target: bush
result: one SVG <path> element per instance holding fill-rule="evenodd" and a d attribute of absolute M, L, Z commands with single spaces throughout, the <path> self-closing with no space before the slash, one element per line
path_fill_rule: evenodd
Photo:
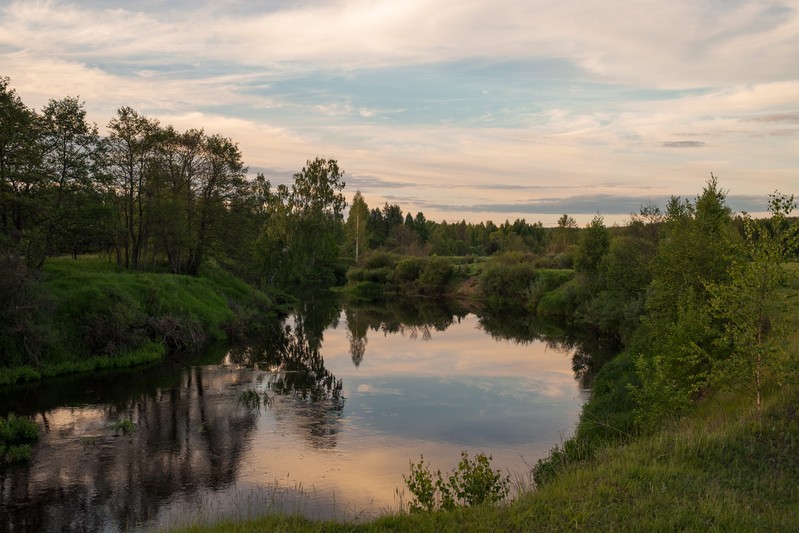
<path fill-rule="evenodd" d="M 5 418 L 0 417 L 0 463 L 28 460 L 32 449 L 30 445 L 38 439 L 38 425 L 32 421 L 25 417 L 19 417 L 12 413 Z"/>
<path fill-rule="evenodd" d="M 412 257 L 410 258 L 405 258 L 398 263 L 395 270 L 395 279 L 397 283 L 414 283 L 420 276 L 422 271 L 425 266 L 425 262 L 422 258 Z"/>
<path fill-rule="evenodd" d="M 449 283 L 453 277 L 455 270 L 454 266 L 451 260 L 443 257 L 433 256 L 427 262 L 419 277 L 418 283 L 419 291 L 424 294 L 441 294 L 445 292 Z"/>
<path fill-rule="evenodd" d="M 490 466 L 491 457 L 479 452 L 471 461 L 466 451 L 462 451 L 458 467 L 445 479 L 439 469 L 434 475 L 429 468 L 429 463 L 425 465 L 423 456 L 418 464 L 410 463 L 411 472 L 409 476 L 402 475 L 406 485 L 414 496 L 414 500 L 409 504 L 411 512 L 432 511 L 438 509 L 451 510 L 459 506 L 472 506 L 487 503 L 492 504 L 502 502 L 509 493 L 509 475 L 503 478 L 498 470 L 492 470 Z"/>
<path fill-rule="evenodd" d="M 580 288 L 576 279 L 572 280 L 545 294 L 538 303 L 537 310 L 538 314 L 544 316 L 555 316 L 572 317 L 579 304 L 581 299 Z"/>
<path fill-rule="evenodd" d="M 90 301 L 79 321 L 83 328 L 84 340 L 91 353 L 109 355 L 114 355 L 132 347 L 141 344 L 145 339 L 144 333 L 145 317 L 138 303 L 129 295 L 113 287 L 109 287 L 102 295 L 97 291 L 91 291 L 97 297 Z"/>
<path fill-rule="evenodd" d="M 349 291 L 356 297 L 364 299 L 376 299 L 384 297 L 385 293 L 383 285 L 369 281 L 362 281 L 351 285 Z"/>
<path fill-rule="evenodd" d="M 530 294 L 530 288 L 537 276 L 536 267 L 531 263 L 517 263 L 511 264 L 504 262 L 493 262 L 485 268 L 480 279 L 482 291 L 489 300 L 495 302 L 508 302 L 520 304 L 526 303 Z"/>
<path fill-rule="evenodd" d="M 393 270 L 396 267 L 397 259 L 395 255 L 380 251 L 376 251 L 363 258 L 362 264 L 365 269 L 377 269 L 386 267 Z"/>

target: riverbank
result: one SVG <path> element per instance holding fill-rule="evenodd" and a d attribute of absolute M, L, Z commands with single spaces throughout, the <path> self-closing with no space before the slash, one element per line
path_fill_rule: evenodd
<path fill-rule="evenodd" d="M 788 333 L 785 366 L 793 370 L 767 388 L 760 412 L 752 398 L 752 391 L 743 386 L 716 390 L 702 398 L 689 415 L 664 422 L 657 432 L 624 438 L 618 443 L 592 448 L 589 458 L 559 463 L 545 484 L 533 490 L 526 490 L 508 506 L 482 506 L 443 512 L 409 514 L 397 509 L 371 522 L 318 522 L 296 517 L 269 516 L 258 520 L 189 528 L 186 532 L 271 531 L 458 531 L 649 530 L 734 531 L 793 530 L 799 521 L 799 416 L 799 385 L 796 378 L 799 365 L 799 283 L 795 280 L 782 290 L 783 304 L 778 313 Z M 620 386 L 617 375 L 605 371 L 607 386 Z M 584 411 L 583 423 L 599 422 L 588 418 Z M 797 274 L 799 267 L 794 263 L 790 269 Z"/>
<path fill-rule="evenodd" d="M 212 264 L 204 266 L 199 277 L 125 271 L 106 259 L 94 257 L 67 258 L 50 258 L 39 277 L 35 304 L 41 308 L 23 333 L 21 346 L 10 354 L 6 366 L 0 368 L 0 385 L 33 380 L 55 375 L 148 364 L 161 360 L 169 350 L 196 347 L 208 342 L 225 339 L 234 339 L 252 332 L 264 316 L 276 316 L 279 305 L 271 298 Z"/>

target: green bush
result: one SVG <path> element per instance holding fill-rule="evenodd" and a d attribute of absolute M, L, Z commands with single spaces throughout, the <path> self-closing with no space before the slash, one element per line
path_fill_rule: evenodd
<path fill-rule="evenodd" d="M 386 266 L 375 268 L 364 268 L 356 267 L 351 269 L 347 274 L 348 281 L 351 283 L 368 282 L 380 284 L 388 284 L 393 280 L 394 274 L 393 268 Z"/>
<path fill-rule="evenodd" d="M 32 421 L 25 417 L 20 417 L 12 413 L 5 418 L 0 417 L 0 463 L 7 462 L 15 462 L 29 459 L 32 449 L 31 444 L 35 442 L 38 438 L 38 425 Z"/>
<path fill-rule="evenodd" d="M 423 456 L 418 464 L 410 463 L 411 474 L 402 478 L 415 498 L 409 504 L 411 512 L 432 511 L 437 509 L 452 510 L 460 506 L 472 506 L 486 503 L 491 504 L 502 502 L 509 494 L 509 476 L 503 477 L 499 471 L 492 470 L 490 466 L 491 457 L 479 452 L 471 461 L 467 452 L 462 450 L 461 459 L 457 468 L 453 470 L 447 478 L 443 477 L 439 469 L 434 475 L 429 468 L 429 463 L 425 465 Z"/>
<path fill-rule="evenodd" d="M 418 284 L 419 291 L 423 294 L 442 294 L 446 292 L 449 283 L 453 278 L 455 271 L 453 262 L 448 258 L 433 256 L 428 260 L 419 277 Z"/>
<path fill-rule="evenodd" d="M 396 282 L 405 284 L 417 281 L 421 274 L 421 273 L 425 266 L 425 262 L 423 259 L 416 257 L 402 259 L 397 265 L 395 271 L 395 278 Z"/>
<path fill-rule="evenodd" d="M 349 290 L 350 293 L 358 298 L 367 299 L 377 299 L 385 296 L 384 286 L 380 284 L 369 281 L 361 281 L 350 285 Z"/>
<path fill-rule="evenodd" d="M 487 265 L 482 274 L 480 282 L 483 293 L 491 302 L 510 302 L 520 304 L 526 303 L 530 293 L 530 288 L 537 275 L 536 267 L 531 263 L 511 263 L 495 261 Z"/>
<path fill-rule="evenodd" d="M 397 262 L 397 256 L 381 251 L 375 251 L 367 256 L 366 255 L 362 261 L 363 269 L 377 269 L 386 267 L 393 270 L 396 266 Z"/>
<path fill-rule="evenodd" d="M 545 294 L 540 300 L 536 309 L 538 314 L 544 316 L 555 316 L 572 317 L 581 300 L 581 293 L 579 285 L 576 279 L 573 279 L 563 284 L 556 289 Z"/>

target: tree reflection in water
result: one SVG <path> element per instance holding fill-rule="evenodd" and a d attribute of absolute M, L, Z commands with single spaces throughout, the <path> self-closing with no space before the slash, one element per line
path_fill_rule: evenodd
<path fill-rule="evenodd" d="M 84 531 L 123 530 L 157 515 L 163 504 L 179 495 L 188 498 L 206 489 L 219 489 L 234 482 L 251 433 L 255 428 L 257 416 L 251 412 L 230 410 L 229 387 L 248 381 L 247 372 L 214 367 L 194 367 L 178 372 L 170 369 L 125 376 L 131 380 L 125 383 L 95 383 L 88 379 L 66 380 L 67 390 L 82 382 L 85 390 L 97 389 L 87 405 L 87 394 L 82 394 L 83 401 L 72 407 L 41 404 L 33 406 L 35 411 L 22 413 L 35 416 L 44 428 L 30 464 L 14 465 L 0 471 L 0 530 L 27 531 L 49 531 L 72 530 Z M 136 430 L 129 436 L 117 436 L 112 424 L 121 420 L 132 420 Z M 60 381 L 54 380 L 40 387 L 58 388 Z M 73 400 L 61 396 L 59 405 L 69 405 Z"/>
<path fill-rule="evenodd" d="M 542 319 L 521 308 L 515 312 L 505 307 L 497 309 L 487 307 L 478 312 L 480 327 L 494 338 L 524 344 L 535 342 L 544 342 L 549 348 L 560 351 L 573 351 L 572 368 L 582 388 L 586 390 L 592 387 L 594 378 L 603 365 L 611 359 L 621 349 L 618 340 L 597 335 L 593 330 L 574 326 L 565 321 Z"/>
<path fill-rule="evenodd" d="M 266 371 L 265 380 L 265 392 L 293 401 L 292 408 L 282 414 L 278 404 L 275 408 L 277 417 L 290 416 L 297 425 L 301 433 L 314 447 L 331 449 L 336 446 L 339 422 L 344 410 L 345 400 L 342 394 L 343 383 L 327 369 L 321 351 L 324 330 L 337 321 L 341 308 L 338 300 L 311 295 L 298 307 L 292 324 L 273 323 L 267 326 L 265 334 L 257 343 L 231 350 L 228 356 L 230 362 L 247 367 Z"/>
<path fill-rule="evenodd" d="M 573 326 L 561 320 L 541 319 L 525 309 L 494 308 L 465 302 L 442 299 L 408 299 L 398 298 L 390 301 L 368 302 L 358 301 L 348 302 L 345 311 L 348 329 L 347 336 L 350 343 L 350 353 L 355 366 L 360 367 L 366 354 L 367 336 L 369 330 L 385 334 L 400 334 L 415 339 L 430 340 L 434 332 L 445 330 L 471 313 L 478 316 L 479 326 L 494 339 L 521 344 L 544 342 L 548 348 L 561 352 L 573 351 L 572 368 L 583 389 L 590 389 L 598 370 L 620 350 L 618 342 L 610 338 L 598 336 L 592 331 Z"/>

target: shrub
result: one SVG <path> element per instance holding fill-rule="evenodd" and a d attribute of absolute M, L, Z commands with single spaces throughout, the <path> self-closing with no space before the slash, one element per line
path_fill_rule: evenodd
<path fill-rule="evenodd" d="M 385 293 L 383 285 L 368 281 L 362 281 L 350 286 L 350 293 L 357 297 L 364 299 L 376 299 L 384 297 Z"/>
<path fill-rule="evenodd" d="M 530 288 L 537 275 L 536 267 L 531 263 L 508 263 L 504 262 L 493 262 L 484 270 L 480 280 L 483 292 L 489 300 L 497 302 L 510 302 L 522 304 L 526 303 L 530 293 Z"/>
<path fill-rule="evenodd" d="M 419 277 L 425 265 L 425 261 L 423 259 L 415 257 L 405 258 L 398 263 L 395 270 L 395 280 L 399 283 L 411 283 L 416 281 Z"/>
<path fill-rule="evenodd" d="M 0 463 L 7 462 L 15 462 L 29 459 L 32 449 L 31 444 L 38 439 L 38 425 L 34 422 L 25 417 L 19 417 L 12 413 L 5 418 L 0 417 Z"/>
<path fill-rule="evenodd" d="M 440 294 L 445 292 L 448 284 L 452 278 L 455 271 L 454 266 L 451 260 L 443 257 L 433 256 L 427 262 L 419 277 L 418 284 L 420 292 L 424 294 Z"/>
<path fill-rule="evenodd" d="M 492 457 L 480 452 L 470 461 L 467 451 L 462 451 L 458 467 L 445 479 L 438 469 L 434 475 L 430 470 L 429 463 L 425 465 L 423 455 L 418 464 L 410 463 L 411 474 L 403 477 L 408 488 L 414 496 L 414 500 L 409 504 L 411 512 L 432 511 L 438 509 L 451 510 L 459 506 L 472 506 L 487 503 L 499 503 L 508 496 L 510 483 L 509 476 L 502 477 L 500 471 L 491 469 L 490 464 Z"/>
<path fill-rule="evenodd" d="M 385 252 L 377 251 L 367 256 L 363 259 L 362 264 L 365 269 L 375 269 L 387 267 L 393 270 L 395 268 L 397 261 L 396 256 Z"/>
<path fill-rule="evenodd" d="M 537 314 L 545 316 L 560 316 L 569 317 L 573 315 L 580 302 L 580 288 L 576 279 L 572 280 L 545 294 L 540 300 L 537 307 Z"/>

